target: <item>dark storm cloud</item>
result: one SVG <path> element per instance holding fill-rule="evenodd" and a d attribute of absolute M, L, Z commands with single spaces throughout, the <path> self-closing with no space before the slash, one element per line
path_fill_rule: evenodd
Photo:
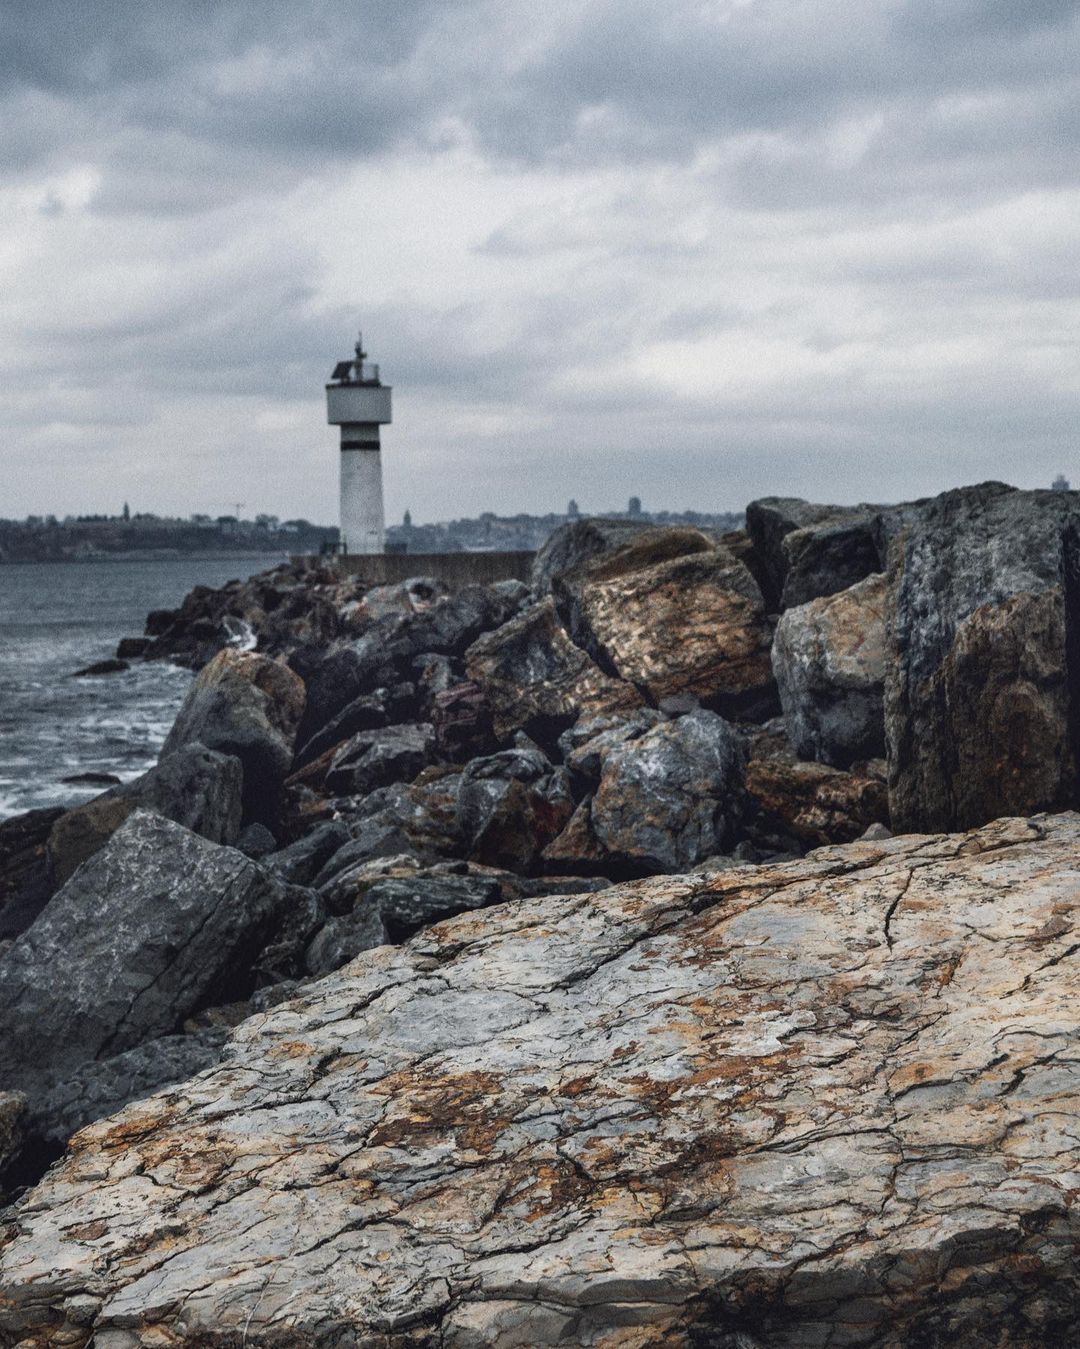
<path fill-rule="evenodd" d="M 955 172 L 960 190 L 980 177 L 1028 183 L 1077 163 L 1080 38 L 1076 4 L 1065 0 L 906 0 L 901 4 L 845 0 L 808 4 L 771 0 L 733 6 L 677 0 L 585 0 L 556 9 L 546 26 L 516 0 L 397 0 L 393 5 L 234 0 L 149 6 L 139 0 L 97 4 L 47 0 L 6 5 L 0 25 L 0 79 L 7 88 L 8 163 L 62 154 L 66 139 L 73 152 L 95 144 L 107 168 L 100 199 L 104 209 L 197 210 L 237 195 L 256 193 L 323 163 L 389 154 L 402 143 L 431 148 L 464 137 L 491 155 L 524 165 L 688 160 L 710 147 L 730 145 L 729 189 L 746 200 L 800 207 L 835 192 L 872 201 L 890 193 L 944 191 Z M 857 165 L 830 162 L 827 132 L 846 120 L 880 116 Z M 156 158 L 165 186 L 151 184 L 144 163 L 163 136 L 169 152 Z"/>

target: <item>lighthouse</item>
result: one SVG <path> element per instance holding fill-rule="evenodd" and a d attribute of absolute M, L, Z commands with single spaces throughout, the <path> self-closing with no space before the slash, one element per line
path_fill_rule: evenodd
<path fill-rule="evenodd" d="M 367 364 L 361 333 L 355 347 L 355 358 L 337 363 L 326 387 L 328 423 L 340 426 L 340 540 L 343 551 L 348 554 L 371 554 L 384 552 L 384 515 L 379 426 L 391 423 L 391 387 L 381 384 L 378 365 Z"/>

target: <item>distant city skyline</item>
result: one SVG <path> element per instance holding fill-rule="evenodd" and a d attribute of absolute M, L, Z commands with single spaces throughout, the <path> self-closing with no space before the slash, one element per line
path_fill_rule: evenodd
<path fill-rule="evenodd" d="M 222 512 L 232 497 L 252 511 L 335 520 L 339 450 L 323 406 L 323 384 L 359 325 L 395 396 L 395 419 L 383 442 L 387 516 L 430 520 L 493 511 L 614 510 L 628 495 L 725 512 L 767 493 L 888 502 L 993 477 L 1029 487 L 1080 474 L 1072 461 L 1080 417 L 1080 296 L 1074 274 L 1080 236 L 1080 119 L 1076 115 L 1080 9 L 1068 0 L 665 0 L 398 0 L 394 5 L 286 4 L 42 0 L 5 6 L 0 41 L 0 430 L 7 516 L 106 510 L 124 496 L 166 513 Z"/>

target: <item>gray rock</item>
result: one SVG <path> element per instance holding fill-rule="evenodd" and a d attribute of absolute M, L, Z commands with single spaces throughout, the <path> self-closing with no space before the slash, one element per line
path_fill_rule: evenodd
<path fill-rule="evenodd" d="M 665 719 L 660 712 L 650 708 L 644 708 L 624 718 L 604 716 L 581 721 L 559 738 L 559 746 L 563 753 L 566 766 L 575 782 L 593 787 L 598 785 L 607 753 L 614 747 L 640 739 L 647 732 Z"/>
<path fill-rule="evenodd" d="M 396 630 L 386 638 L 386 650 L 406 671 L 418 655 L 431 654 L 461 657 L 472 643 L 484 633 L 496 629 L 517 615 L 528 596 L 528 591 L 515 582 L 511 587 L 467 586 L 439 598 L 424 612 L 399 620 Z"/>
<path fill-rule="evenodd" d="M 329 821 L 320 825 L 293 844 L 265 858 L 265 865 L 287 883 L 300 886 L 309 885 L 328 860 L 351 840 L 347 826 L 337 821 Z"/>
<path fill-rule="evenodd" d="M 23 1149 L 26 1139 L 26 1122 L 28 1101 L 23 1093 L 0 1090 L 0 1175 L 4 1174 Z"/>
<path fill-rule="evenodd" d="M 199 742 L 184 744 L 134 781 L 118 789 L 117 794 L 133 801 L 141 808 L 154 811 L 215 843 L 232 845 L 240 835 L 242 810 L 243 770 L 240 760 L 231 754 L 212 749 Z"/>
<path fill-rule="evenodd" d="M 337 969 L 363 951 L 384 945 L 401 943 L 422 928 L 463 911 L 485 908 L 503 899 L 502 886 L 497 878 L 474 875 L 437 875 L 419 872 L 411 878 L 392 877 L 374 881 L 366 891 L 352 913 L 331 919 L 318 934 L 308 950 L 307 965 L 310 974 L 319 975 Z"/>
<path fill-rule="evenodd" d="M 464 762 L 472 758 L 492 753 L 497 747 L 494 731 L 492 710 L 482 688 L 472 681 L 465 681 L 435 695 L 431 705 L 431 717 L 440 754 L 450 762 Z"/>
<path fill-rule="evenodd" d="M 591 804 L 591 830 L 614 872 L 644 874 L 688 870 L 705 858 L 726 851 L 736 842 L 744 809 L 743 790 L 744 753 L 737 731 L 717 714 L 703 710 L 657 725 L 639 737 L 611 745 L 603 755 L 600 782 Z"/>
<path fill-rule="evenodd" d="M 136 809 L 152 810 L 214 843 L 235 844 L 239 836 L 242 816 L 243 771 L 239 758 L 212 750 L 198 742 L 183 744 L 145 773 L 129 783 L 120 785 L 65 813 L 54 824 L 47 842 L 54 888 L 66 882 L 78 867 L 95 854 Z"/>
<path fill-rule="evenodd" d="M 243 799 L 245 824 L 255 820 L 273 826 L 276 821 L 281 786 L 292 762 L 298 724 L 304 709 L 304 686 L 300 678 L 281 662 L 250 652 L 223 650 L 197 675 L 162 749 L 161 762 L 183 746 L 196 742 L 239 759 L 244 770 Z"/>
<path fill-rule="evenodd" d="M 12 938 L 29 926 L 46 902 L 53 890 L 47 854 L 47 842 L 52 829 L 65 812 L 55 807 L 27 812 L 0 822 L 0 940 Z"/>
<path fill-rule="evenodd" d="M 544 848 L 560 833 L 569 820 L 574 807 L 567 770 L 553 766 L 539 749 L 513 749 L 471 761 L 462 772 L 457 797 L 457 825 L 467 855 L 475 861 L 516 871 L 528 871 L 535 867 Z"/>
<path fill-rule="evenodd" d="M 317 734 L 355 701 L 393 683 L 396 677 L 396 668 L 387 657 L 378 636 L 365 635 L 352 645 L 326 654 L 305 676 L 306 700 L 304 713 L 297 732 L 297 744 L 306 747 Z"/>
<path fill-rule="evenodd" d="M 274 852 L 277 847 L 277 842 L 272 833 L 263 825 L 257 822 L 249 825 L 243 830 L 236 843 L 237 849 L 249 857 L 256 860 L 265 858 Z"/>
<path fill-rule="evenodd" d="M 293 770 L 303 767 L 360 732 L 384 727 L 390 722 L 388 689 L 382 688 L 355 698 L 306 741 L 296 753 Z"/>
<path fill-rule="evenodd" d="M 91 1061 L 107 1058 L 173 1031 L 184 1018 L 199 1007 L 245 995 L 253 981 L 251 963 L 284 917 L 292 894 L 281 882 L 236 851 L 217 846 L 156 815 L 138 810 L 109 841 L 50 901 L 38 918 L 0 959 L 0 1081 L 33 1094 L 44 1078 L 55 1080 Z"/>
<path fill-rule="evenodd" d="M 903 838 L 836 848 L 797 863 L 637 884 L 466 913 L 309 985 L 285 1004 L 238 1027 L 222 1064 L 79 1133 L 66 1159 L 13 1209 L 0 1255 L 0 1332 L 6 1344 L 203 1349 L 209 1345 L 579 1349 L 583 1346 L 852 1346 L 1063 1347 L 1075 1344 L 1079 962 L 1068 957 L 1075 943 L 1080 820 L 1002 821 L 968 837 Z"/>
<path fill-rule="evenodd" d="M 411 723 L 359 732 L 348 740 L 334 757 L 326 779 L 327 791 L 342 795 L 363 795 L 393 783 L 410 781 L 438 758 L 434 727 L 425 723 Z"/>
<path fill-rule="evenodd" d="M 480 639 L 465 653 L 468 677 L 480 687 L 492 711 L 495 733 L 500 740 L 508 739 L 521 729 L 548 749 L 579 716 L 590 717 L 609 713 L 626 714 L 642 706 L 644 700 L 634 687 L 604 673 L 590 656 L 573 643 L 558 618 L 551 596 Z"/>
<path fill-rule="evenodd" d="M 892 622 L 887 645 L 885 691 L 893 829 L 934 831 L 978 825 L 993 818 L 1073 805 L 1077 802 L 1077 634 L 1080 630 L 1080 569 L 1072 564 L 1080 507 L 1076 493 L 1024 492 L 992 483 L 947 493 L 923 508 L 894 546 Z"/>
<path fill-rule="evenodd" d="M 768 606 L 775 612 L 849 587 L 882 567 L 877 545 L 876 521 L 882 507 L 863 505 L 847 507 L 813 504 L 797 498 L 771 498 L 752 501 L 746 509 L 746 527 L 753 543 L 757 573 Z"/>
<path fill-rule="evenodd" d="M 431 769 L 415 782 L 378 789 L 360 800 L 348 824 L 352 840 L 328 859 L 314 880 L 313 885 L 323 893 L 345 871 L 374 859 L 407 854 L 421 861 L 433 863 L 443 858 L 460 856 L 461 846 L 457 817 L 461 769 Z"/>
<path fill-rule="evenodd" d="M 800 757 L 847 769 L 854 762 L 885 756 L 884 695 L 884 652 L 886 607 L 889 593 L 886 575 L 877 573 L 846 590 L 786 610 L 777 626 L 772 652 L 772 663 L 789 736 Z"/>

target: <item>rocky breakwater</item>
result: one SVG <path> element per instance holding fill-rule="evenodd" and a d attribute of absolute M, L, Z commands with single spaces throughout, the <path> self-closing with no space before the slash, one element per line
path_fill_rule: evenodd
<path fill-rule="evenodd" d="M 1001 821 L 969 835 L 914 837 L 822 850 L 804 861 L 713 876 L 639 881 L 594 894 L 520 902 L 446 922 L 402 946 L 373 951 L 234 1031 L 221 1065 L 79 1133 L 65 1159 L 11 1214 L 0 1266 L 0 1330 L 8 1343 L 124 1349 L 154 1345 L 602 1346 L 1009 1345 L 1011 1349 L 1073 1343 L 1080 1301 L 1077 1266 L 1080 977 L 1073 955 L 1080 900 L 1080 819 L 1070 816 Z"/>
<path fill-rule="evenodd" d="M 1002 1325 L 1054 1334 L 1076 1285 L 1062 1257 L 1065 1126 L 1055 1122 L 1070 990 L 1075 820 L 987 822 L 1076 806 L 1077 498 L 989 485 L 898 507 L 834 508 L 774 499 L 748 509 L 748 531 L 728 535 L 582 521 L 554 535 L 532 579 L 453 591 L 425 577 L 364 592 L 332 570 L 283 568 L 151 616 L 142 659 L 179 659 L 197 672 L 156 768 L 68 813 L 39 812 L 0 827 L 0 1183 L 15 1197 L 73 1140 L 71 1158 L 20 1201 L 6 1260 L 0 1342 L 125 1348 L 140 1343 L 403 1344 L 682 1343 L 890 1343 L 886 1307 L 918 1342 L 981 1323 L 976 1285 L 1000 1283 Z M 941 836 L 956 825 L 987 828 L 963 840 Z M 943 833 L 890 839 L 889 827 Z"/>

